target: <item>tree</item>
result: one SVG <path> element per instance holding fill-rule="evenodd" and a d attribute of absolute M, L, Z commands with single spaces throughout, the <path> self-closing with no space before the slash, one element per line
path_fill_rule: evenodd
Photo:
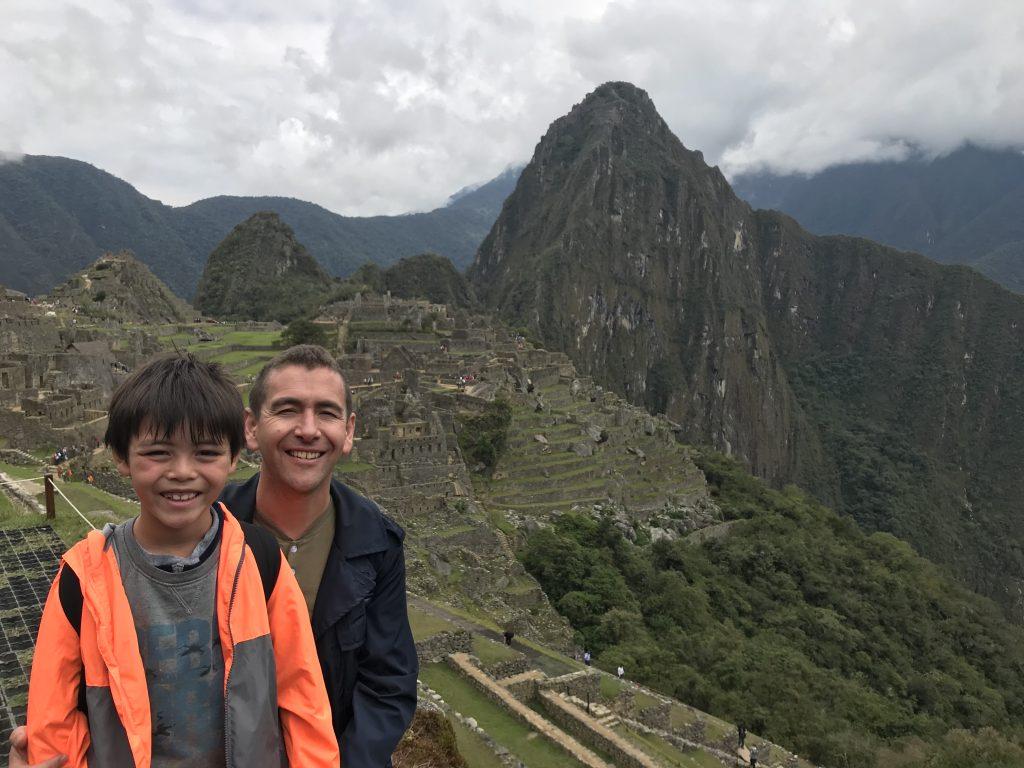
<path fill-rule="evenodd" d="M 308 319 L 300 318 L 291 322 L 281 336 L 281 345 L 287 348 L 300 344 L 313 344 L 325 346 L 327 342 L 327 335 L 322 325 L 315 323 Z"/>

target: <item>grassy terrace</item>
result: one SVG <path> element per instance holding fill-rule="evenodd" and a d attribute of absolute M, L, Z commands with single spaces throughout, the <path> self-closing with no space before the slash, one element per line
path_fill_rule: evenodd
<path fill-rule="evenodd" d="M 469 728 L 453 718 L 449 718 L 455 734 L 459 752 L 465 760 L 469 768 L 493 768 L 497 763 L 497 757 L 482 739 L 473 732 Z"/>
<path fill-rule="evenodd" d="M 660 738 L 637 733 L 619 724 L 614 730 L 619 736 L 635 745 L 656 759 L 661 764 L 675 768 L 722 768 L 722 763 L 712 755 L 702 750 L 694 749 L 682 750 Z"/>
<path fill-rule="evenodd" d="M 484 730 L 498 743 L 514 754 L 530 768 L 582 768 L 581 764 L 523 724 L 479 691 L 467 680 L 444 664 L 430 664 L 421 669 L 421 679 L 444 698 L 447 703 L 457 711 L 473 716 Z M 491 765 L 495 764 L 493 756 Z"/>
<path fill-rule="evenodd" d="M 441 633 L 458 629 L 450 622 L 423 611 L 414 606 L 409 606 L 408 611 L 411 628 L 415 640 L 420 641 Z"/>

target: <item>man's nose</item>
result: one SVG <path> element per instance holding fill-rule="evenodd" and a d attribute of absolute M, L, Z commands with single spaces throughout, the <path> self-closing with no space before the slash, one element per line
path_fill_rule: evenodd
<path fill-rule="evenodd" d="M 303 410 L 296 424 L 296 435 L 308 439 L 316 437 L 319 431 L 319 426 L 315 410 L 310 409 Z"/>

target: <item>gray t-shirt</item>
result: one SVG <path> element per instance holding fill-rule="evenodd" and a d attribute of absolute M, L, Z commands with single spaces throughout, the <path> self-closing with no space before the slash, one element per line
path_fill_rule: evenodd
<path fill-rule="evenodd" d="M 223 768 L 225 764 L 224 726 L 224 664 L 215 608 L 219 539 L 216 529 L 220 521 L 214 516 L 213 528 L 194 553 L 196 561 L 204 543 L 217 549 L 189 570 L 171 572 L 158 568 L 153 561 L 159 558 L 143 551 L 132 533 L 133 519 L 115 527 L 113 541 L 122 579 L 135 622 L 143 664 L 145 669 L 153 724 L 152 768 Z"/>

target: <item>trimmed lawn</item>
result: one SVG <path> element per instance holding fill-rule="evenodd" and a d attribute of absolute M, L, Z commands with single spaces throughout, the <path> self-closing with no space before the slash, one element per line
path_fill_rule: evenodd
<path fill-rule="evenodd" d="M 420 676 L 423 681 L 442 696 L 449 705 L 464 715 L 474 717 L 488 735 L 515 755 L 531 768 L 582 768 L 581 764 L 566 753 L 526 726 L 480 692 L 466 679 L 443 664 L 431 664 L 422 669 Z"/>
<path fill-rule="evenodd" d="M 408 611 L 409 619 L 414 639 L 418 641 L 431 637 L 440 633 L 457 629 L 452 623 L 425 612 L 410 604 Z"/>
<path fill-rule="evenodd" d="M 469 728 L 453 718 L 449 718 L 455 734 L 459 752 L 470 768 L 492 768 L 499 763 L 497 756 L 477 734 L 469 730 Z"/>
<path fill-rule="evenodd" d="M 663 764 L 675 768 L 722 768 L 722 763 L 712 755 L 702 750 L 695 749 L 683 751 L 657 737 L 639 734 L 621 725 L 614 728 L 619 736 L 631 742 Z"/>
<path fill-rule="evenodd" d="M 479 635 L 473 635 L 473 654 L 477 656 L 485 667 L 520 656 L 520 654 L 507 646 Z"/>

